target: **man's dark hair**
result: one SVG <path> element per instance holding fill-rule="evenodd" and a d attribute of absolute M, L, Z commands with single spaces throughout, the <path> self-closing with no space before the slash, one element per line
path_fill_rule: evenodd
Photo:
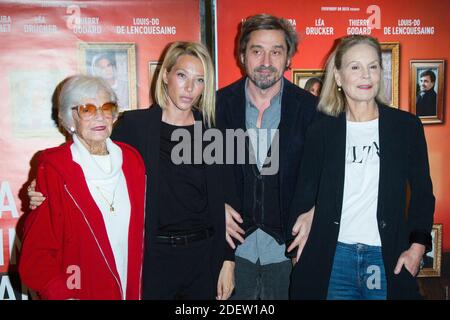
<path fill-rule="evenodd" d="M 283 18 L 279 18 L 272 15 L 266 14 L 258 14 L 248 17 L 242 24 L 241 31 L 239 36 L 238 49 L 238 61 L 242 61 L 239 56 L 245 53 L 246 49 L 249 39 L 250 35 L 253 31 L 264 30 L 279 30 L 284 31 L 287 48 L 287 55 L 289 59 L 297 52 L 298 38 L 297 33 L 290 22 Z"/>
<path fill-rule="evenodd" d="M 427 76 L 429 76 L 431 81 L 431 82 L 435 83 L 436 79 L 436 75 L 435 74 L 431 69 L 429 69 L 425 71 L 420 74 L 420 78 Z"/>

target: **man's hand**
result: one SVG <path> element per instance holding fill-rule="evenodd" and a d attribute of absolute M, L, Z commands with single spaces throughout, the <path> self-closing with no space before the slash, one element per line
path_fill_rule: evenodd
<path fill-rule="evenodd" d="M 40 206 L 46 198 L 44 197 L 42 193 L 38 192 L 35 191 L 36 185 L 36 181 L 34 178 L 27 189 L 27 194 L 29 198 L 30 202 L 29 208 L 33 210 Z"/>
<path fill-rule="evenodd" d="M 403 265 L 414 278 L 419 271 L 420 263 L 425 252 L 425 246 L 417 243 L 413 243 L 408 250 L 404 251 L 400 256 L 394 271 L 395 274 L 400 274 Z"/>
<path fill-rule="evenodd" d="M 217 295 L 216 300 L 227 300 L 233 292 L 235 284 L 234 280 L 234 276 L 235 262 L 233 261 L 224 261 L 219 275 L 217 286 Z"/>
<path fill-rule="evenodd" d="M 297 263 L 299 259 L 305 245 L 308 239 L 311 227 L 315 209 L 315 206 L 307 212 L 299 215 L 294 225 L 292 231 L 292 235 L 296 237 L 287 250 L 288 252 L 292 251 L 296 247 L 298 247 L 296 257 L 291 260 L 293 260 L 293 264 Z"/>
<path fill-rule="evenodd" d="M 243 221 L 239 213 L 234 210 L 230 205 L 226 204 L 225 203 L 226 226 L 226 239 L 231 248 L 235 249 L 235 245 L 232 237 L 243 243 L 244 241 L 243 235 L 245 234 L 244 230 L 237 224 L 243 222 Z"/>

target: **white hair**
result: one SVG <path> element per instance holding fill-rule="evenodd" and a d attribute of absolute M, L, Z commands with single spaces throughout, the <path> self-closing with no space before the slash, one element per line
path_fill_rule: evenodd
<path fill-rule="evenodd" d="M 96 99 L 96 98 L 100 92 L 105 93 L 109 96 L 109 101 L 117 103 L 117 97 L 115 93 L 108 83 L 103 79 L 99 77 L 84 75 L 75 75 L 64 80 L 58 99 L 58 117 L 62 126 L 70 133 L 73 133 L 74 123 L 72 108 L 81 104 L 87 99 Z"/>

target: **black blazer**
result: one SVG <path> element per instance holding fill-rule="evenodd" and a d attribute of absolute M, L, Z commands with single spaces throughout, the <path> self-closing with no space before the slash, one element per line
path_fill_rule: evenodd
<path fill-rule="evenodd" d="M 288 212 L 297 180 L 297 174 L 303 150 L 307 128 L 316 116 L 316 97 L 285 79 L 284 84 L 281 103 L 281 115 L 279 127 L 279 187 L 282 227 L 283 233 L 287 233 Z M 216 121 L 219 129 L 239 129 L 246 130 L 245 115 L 246 100 L 245 91 L 246 77 L 218 91 L 216 104 L 217 112 Z M 249 196 L 245 194 L 243 185 L 244 171 L 244 164 L 233 165 L 230 172 L 235 172 L 226 175 L 227 180 L 225 181 L 227 202 L 238 211 L 242 210 L 244 197 Z M 227 166 L 229 171 L 231 166 Z"/>
<path fill-rule="evenodd" d="M 144 284 L 144 298 L 146 289 L 145 285 L 146 271 L 146 265 L 152 262 L 146 259 L 147 253 L 152 250 L 154 244 L 156 239 L 159 208 L 159 179 L 160 132 L 162 115 L 162 110 L 159 105 L 155 104 L 148 109 L 141 109 L 124 112 L 116 124 L 112 134 L 112 139 L 127 143 L 136 148 L 144 159 L 147 177 L 147 184 L 145 230 L 146 237 L 145 248 L 143 276 Z M 207 165 L 205 170 L 208 198 L 208 209 L 213 221 L 213 225 L 215 230 L 214 238 L 212 264 L 213 268 L 212 272 L 216 283 L 224 260 L 234 260 L 234 253 L 226 242 L 225 235 L 225 226 L 224 193 L 222 185 L 216 181 L 222 181 L 222 168 L 218 165 Z"/>
<path fill-rule="evenodd" d="M 437 100 L 437 96 L 435 90 L 434 92 L 434 87 L 424 93 L 423 97 L 417 94 L 416 103 L 416 115 L 419 116 L 436 116 L 437 114 L 437 106 L 436 104 Z"/>
<path fill-rule="evenodd" d="M 419 119 L 412 114 L 379 104 L 379 125 L 380 167 L 377 217 L 387 281 L 387 299 L 403 299 L 420 298 L 416 282 L 404 267 L 399 275 L 394 275 L 394 269 L 401 253 L 409 248 L 410 244 L 414 242 L 426 245 L 428 249 L 431 245 L 431 238 L 430 234 L 432 226 L 435 200 L 432 191 L 432 185 L 430 177 L 426 142 L 422 125 Z M 307 211 L 315 205 L 315 212 L 309 237 L 299 260 L 292 273 L 290 293 L 292 299 L 326 299 L 327 291 L 340 227 L 345 171 L 346 133 L 346 116 L 343 112 L 338 118 L 325 116 L 310 127 L 307 137 L 304 156 L 299 174 L 299 179 L 291 209 L 291 229 L 299 214 Z M 407 208 L 407 192 L 410 185 L 410 202 Z"/>

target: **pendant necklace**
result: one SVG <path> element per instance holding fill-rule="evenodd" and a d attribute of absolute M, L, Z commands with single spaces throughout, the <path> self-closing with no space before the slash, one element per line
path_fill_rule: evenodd
<path fill-rule="evenodd" d="M 103 192 L 102 192 L 100 187 L 99 186 L 95 186 L 101 196 L 105 201 L 108 204 L 110 213 L 114 215 L 116 214 L 115 212 L 114 203 L 115 195 L 118 183 L 118 180 L 114 189 L 112 198 L 111 203 L 108 199 Z"/>

